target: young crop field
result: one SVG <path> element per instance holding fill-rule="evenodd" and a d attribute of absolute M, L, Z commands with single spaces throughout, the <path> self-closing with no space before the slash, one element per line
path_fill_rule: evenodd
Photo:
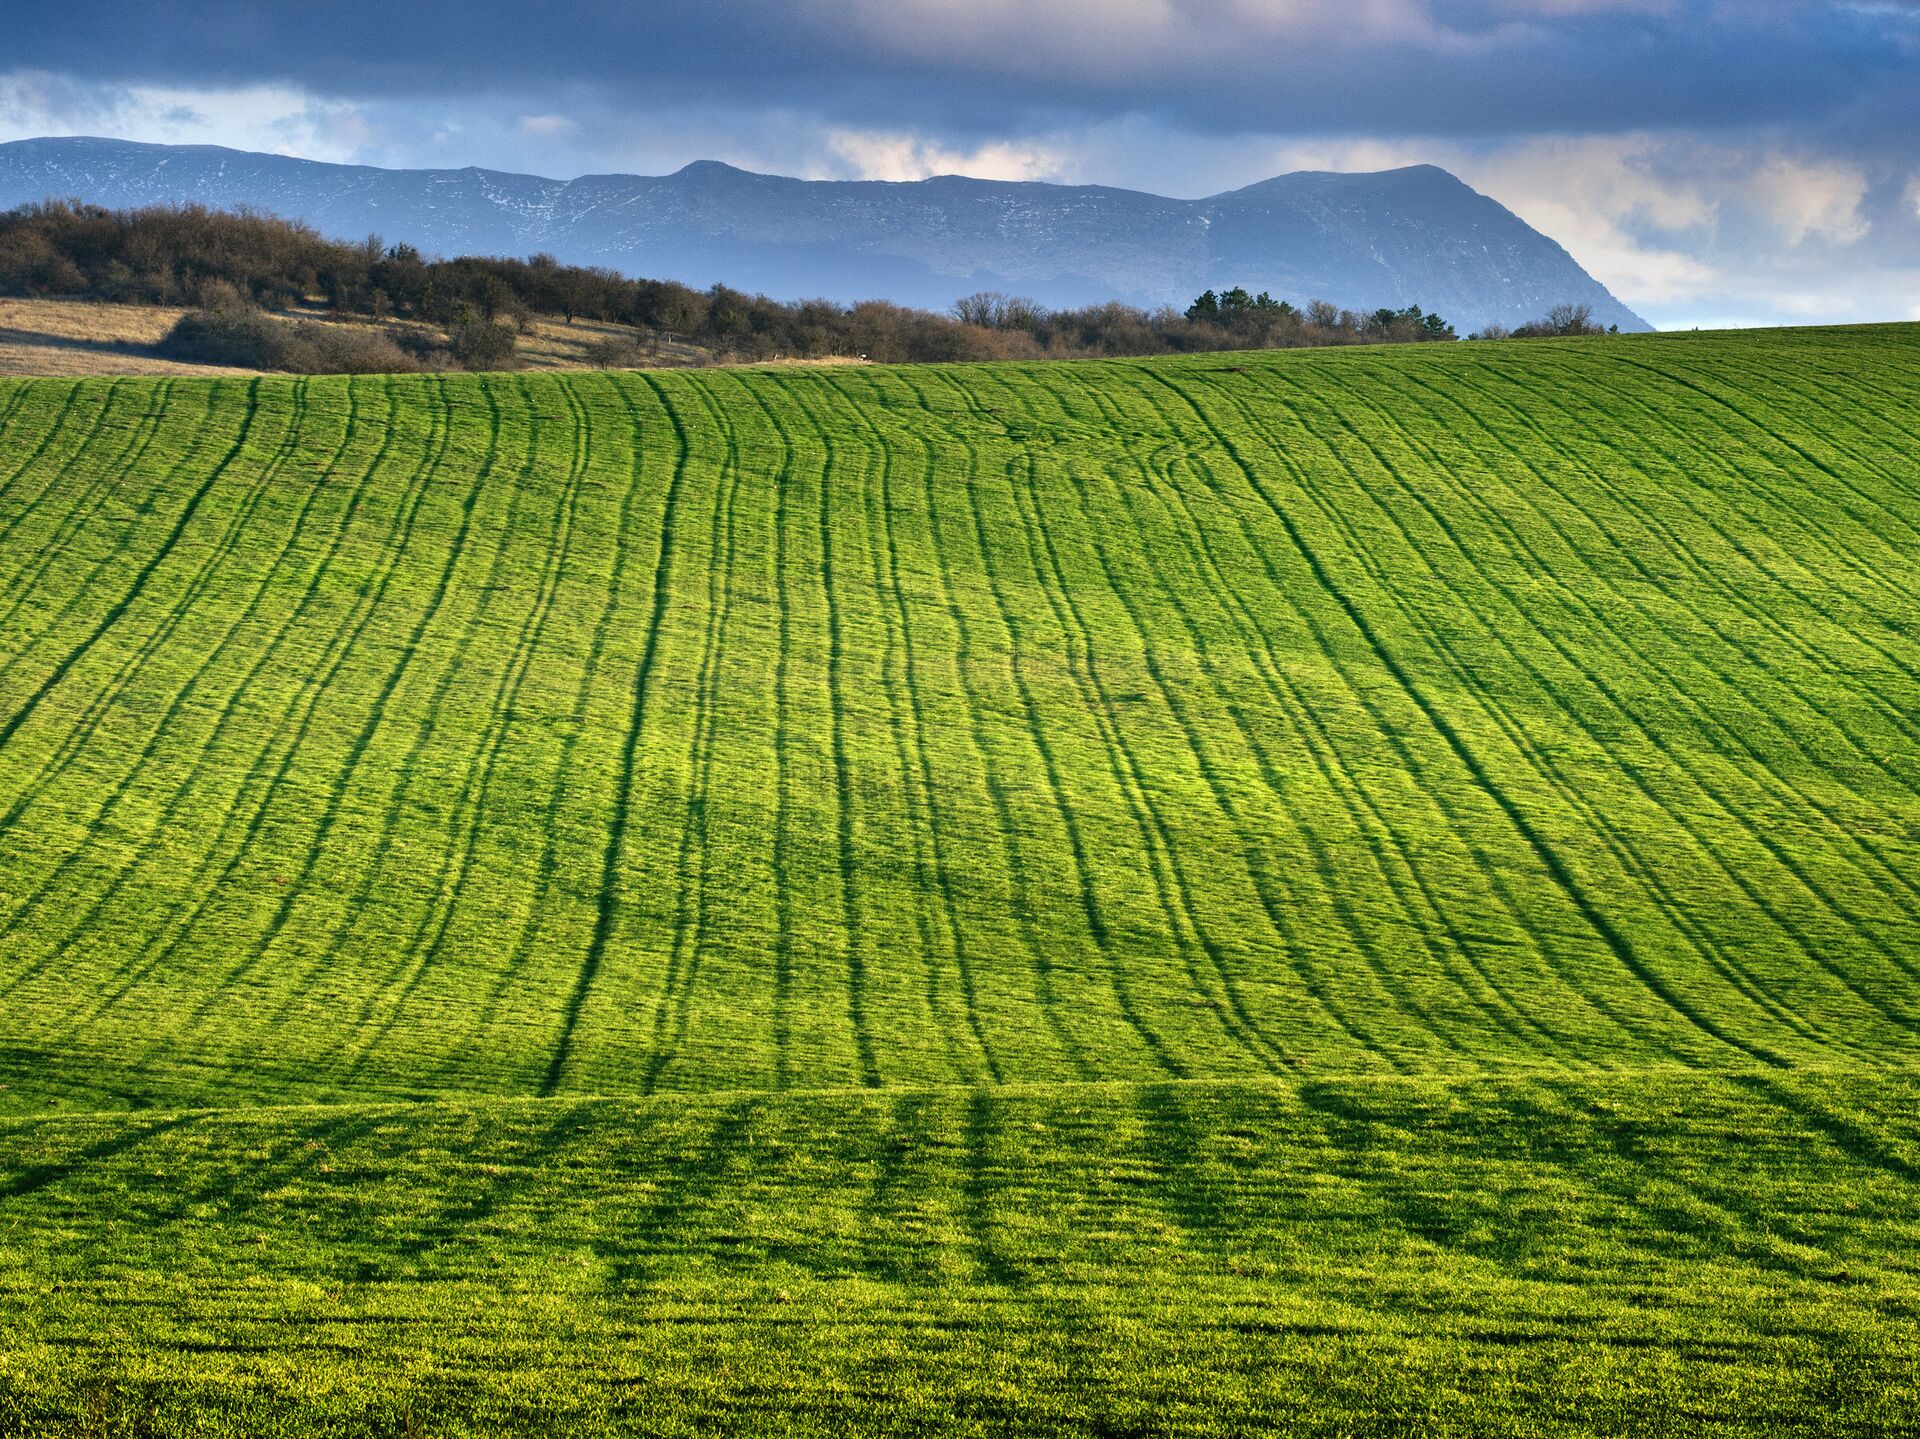
<path fill-rule="evenodd" d="M 1920 1397 L 1920 326 L 1034 364 L 336 378 L 0 380 L 0 1429 L 81 1433 L 1084 1433 L 1905 1433 Z"/>

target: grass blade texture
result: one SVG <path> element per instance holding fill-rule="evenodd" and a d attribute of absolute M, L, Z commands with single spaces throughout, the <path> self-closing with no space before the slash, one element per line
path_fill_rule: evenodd
<path fill-rule="evenodd" d="M 0 380 L 0 1427 L 70 1433 L 846 1433 L 1896 1433 L 1920 1402 L 1920 327 L 1885 327 L 1020 365 L 274 379 Z"/>

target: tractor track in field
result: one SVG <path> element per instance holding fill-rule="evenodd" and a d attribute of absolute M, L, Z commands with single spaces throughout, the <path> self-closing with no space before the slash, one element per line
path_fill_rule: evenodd
<path fill-rule="evenodd" d="M 1761 1074 L 1783 1104 L 1795 1070 L 1897 1066 L 1920 1059 L 1920 495 L 1911 345 L 1838 332 L 1196 359 L 575 375 L 0 383 L 0 1055 L 34 1056 L 20 1084 L 109 1106 L 252 1100 L 903 1089 L 1171 1079 L 1313 1084 L 1313 1075 L 1582 1074 L 1662 1066 Z M 980 1283 L 1029 1282 L 999 1223 L 997 1105 L 923 1105 L 980 1198 L 950 1217 Z M 890 1215 L 931 1157 L 876 1143 L 861 1212 Z M 1177 1232 L 1231 1165 L 1192 1155 L 1155 1215 Z M 1192 1126 L 1177 1097 L 1151 1095 L 1125 1122 L 1165 1149 Z M 1727 1233 L 1731 1215 L 1676 1188 L 1670 1218 Z M 1808 1118 L 1811 1131 L 1867 1154 L 1875 1141 Z M 1394 1222 L 1446 1232 L 1413 1198 Z M 1593 1123 L 1550 1106 L 1516 1124 Z"/>

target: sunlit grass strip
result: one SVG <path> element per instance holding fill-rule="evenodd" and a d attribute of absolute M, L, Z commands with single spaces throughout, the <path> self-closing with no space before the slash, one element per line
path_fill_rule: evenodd
<path fill-rule="evenodd" d="M 1920 1241 L 1920 1087 L 1910 1074 L 1781 1076 L 1752 1071 L 1515 1079 L 1274 1080 L 325 1107 L 12 1120 L 1 1123 L 0 1426 L 14 1432 L 260 1434 L 642 1430 L 669 1433 L 1474 1433 L 1904 1433 L 1920 1395 L 1920 1290 L 1907 1257 Z"/>
<path fill-rule="evenodd" d="M 1919 346 L 1898 329 L 1054 365 L 608 375 L 8 383 L 0 432 L 0 982 L 12 1107 L 1298 1074 L 1910 1063 L 1920 974 L 1920 467 Z"/>

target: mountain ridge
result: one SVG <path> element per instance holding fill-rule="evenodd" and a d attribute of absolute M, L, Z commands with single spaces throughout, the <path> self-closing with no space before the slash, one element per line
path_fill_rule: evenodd
<path fill-rule="evenodd" d="M 1651 328 L 1553 241 L 1440 167 L 1424 164 L 1377 172 L 1299 171 L 1190 201 L 1110 186 L 936 176 L 917 181 L 817 180 L 762 174 L 712 160 L 693 161 L 668 175 L 590 174 L 567 180 L 478 167 L 410 170 L 333 163 L 212 146 L 157 145 L 95 137 L 48 137 L 0 143 L 0 207 L 69 196 L 113 207 L 195 201 L 219 207 L 247 206 L 307 222 L 348 240 L 374 233 L 439 254 L 552 252 L 562 260 L 701 285 L 720 283 L 788 298 L 883 299 L 940 309 L 973 289 L 1007 289 L 1056 308 L 1116 299 L 1144 306 L 1183 305 L 1202 289 L 1242 285 L 1301 302 L 1318 297 L 1357 310 L 1419 303 L 1467 329 L 1526 321 L 1563 300 L 1590 304 L 1597 318 L 1629 331 Z"/>

